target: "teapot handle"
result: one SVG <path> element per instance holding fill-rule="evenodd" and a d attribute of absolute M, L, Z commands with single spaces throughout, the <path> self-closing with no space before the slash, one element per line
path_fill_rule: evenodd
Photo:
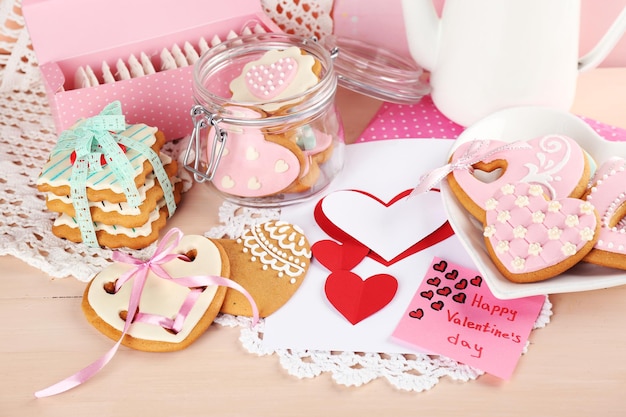
<path fill-rule="evenodd" d="M 578 68 L 580 72 L 592 69 L 599 65 L 610 53 L 621 38 L 626 30 L 626 6 L 621 12 L 605 34 L 592 50 L 579 59 Z"/>

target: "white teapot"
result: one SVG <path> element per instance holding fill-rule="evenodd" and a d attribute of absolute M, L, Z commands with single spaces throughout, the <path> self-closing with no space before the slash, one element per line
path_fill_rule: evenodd
<path fill-rule="evenodd" d="M 573 103 L 578 72 L 595 67 L 604 59 L 619 40 L 626 29 L 626 7 L 620 14 L 601 40 L 591 52 L 579 59 L 580 0 L 445 0 L 440 19 L 431 0 L 402 0 L 402 4 L 409 50 L 413 59 L 430 73 L 433 102 L 444 115 L 463 126 L 467 126 L 497 110 L 509 107 L 525 105 L 545 106 L 568 111 Z"/>

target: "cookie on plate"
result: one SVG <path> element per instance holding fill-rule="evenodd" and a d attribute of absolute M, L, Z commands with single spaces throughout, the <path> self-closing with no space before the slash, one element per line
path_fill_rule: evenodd
<path fill-rule="evenodd" d="M 608 160 L 599 167 L 584 198 L 594 206 L 599 213 L 601 227 L 598 240 L 591 252 L 582 260 L 595 264 L 625 270 L 626 266 L 626 227 L 624 220 L 626 216 L 626 162 L 624 158 L 615 157 Z"/>
<path fill-rule="evenodd" d="M 484 204 L 486 211 L 483 233 L 487 250 L 497 269 L 510 281 L 521 283 L 542 281 L 555 276 L 571 268 L 581 260 L 592 250 L 598 239 L 600 228 L 600 221 L 598 213 L 590 202 L 574 198 L 548 199 L 540 185 L 523 182 L 504 184 Z"/>
<path fill-rule="evenodd" d="M 539 185 L 548 198 L 555 199 L 566 197 L 579 198 L 585 193 L 591 174 L 590 156 L 584 151 L 576 141 L 569 137 L 561 135 L 547 135 L 527 141 L 512 143 L 494 140 L 480 140 L 463 143 L 455 150 L 450 159 L 450 163 L 455 169 L 446 177 L 451 190 L 465 209 L 482 222 L 485 216 L 485 202 L 502 186 L 516 182 L 525 182 Z"/>

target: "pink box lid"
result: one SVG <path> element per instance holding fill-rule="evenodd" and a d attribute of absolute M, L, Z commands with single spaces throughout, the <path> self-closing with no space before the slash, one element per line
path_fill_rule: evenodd
<path fill-rule="evenodd" d="M 214 2 L 203 0 L 108 0 L 104 1 L 84 0 L 23 0 L 22 6 L 24 15 L 35 51 L 40 64 L 57 61 L 139 42 L 144 42 L 145 47 L 153 39 L 158 39 L 197 27 L 246 13 L 262 13 L 260 0 L 236 0 L 220 2 Z"/>

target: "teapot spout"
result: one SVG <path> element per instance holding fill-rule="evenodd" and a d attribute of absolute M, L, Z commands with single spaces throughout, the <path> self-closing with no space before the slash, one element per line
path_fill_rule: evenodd
<path fill-rule="evenodd" d="M 406 33 L 407 41 L 410 53 L 415 62 L 426 70 L 432 70 L 435 64 L 437 56 L 440 20 L 432 0 L 402 0 L 402 7 Z"/>
<path fill-rule="evenodd" d="M 621 38 L 626 30 L 626 6 L 621 12 L 605 34 L 591 51 L 579 59 L 578 68 L 580 72 L 592 69 L 599 65 L 610 53 Z"/>

